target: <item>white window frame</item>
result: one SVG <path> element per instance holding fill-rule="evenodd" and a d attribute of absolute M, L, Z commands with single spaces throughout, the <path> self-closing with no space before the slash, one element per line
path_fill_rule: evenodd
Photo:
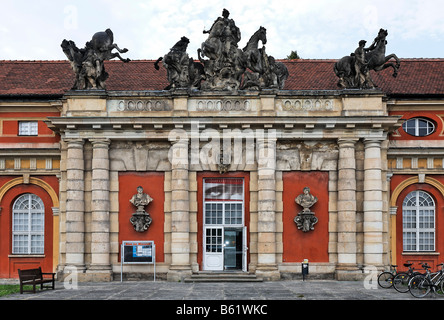
<path fill-rule="evenodd" d="M 203 206 L 203 270 L 223 271 L 225 266 L 225 228 L 242 230 L 243 251 L 242 254 L 242 270 L 246 272 L 247 268 L 246 262 L 247 258 L 246 233 L 245 222 L 245 178 L 229 177 L 231 178 L 203 178 L 203 196 L 202 200 Z M 206 198 L 208 183 L 215 184 L 219 182 L 211 182 L 212 179 L 219 180 L 242 180 L 241 188 L 229 189 L 225 188 L 231 185 L 228 183 L 220 182 L 219 186 L 223 189 L 214 191 L 216 195 Z M 218 192 L 231 195 L 229 200 L 225 196 L 219 197 Z M 231 214 L 240 210 L 237 209 L 240 209 L 241 216 Z"/>
<path fill-rule="evenodd" d="M 44 254 L 45 240 L 45 213 L 44 204 L 41 198 L 34 194 L 26 193 L 18 197 L 15 201 L 12 208 L 12 254 L 35 255 Z M 32 240 L 40 237 L 36 243 Z"/>
<path fill-rule="evenodd" d="M 205 201 L 205 191 L 203 193 L 203 215 L 204 225 L 209 226 L 219 226 L 236 227 L 240 227 L 244 226 L 245 212 L 245 180 L 242 178 L 219 178 L 221 179 L 228 180 L 232 179 L 234 180 L 238 179 L 242 179 L 242 199 L 230 201 L 231 200 L 219 200 Z M 221 210 L 221 215 L 217 220 L 215 224 L 211 222 L 207 223 L 207 215 L 208 211 L 206 205 L 220 206 Z M 233 218 L 227 214 L 232 212 L 228 209 L 234 205 L 241 205 L 241 221 L 238 223 L 231 223 Z M 210 180 L 215 178 L 204 178 L 203 186 L 204 184 L 204 190 L 205 190 L 206 180 Z"/>
<path fill-rule="evenodd" d="M 18 127 L 18 135 L 21 136 L 38 136 L 38 121 L 19 121 Z"/>
<path fill-rule="evenodd" d="M 402 221 L 403 233 L 403 252 L 434 252 L 436 249 L 436 206 L 433 197 L 428 193 L 422 190 L 417 190 L 409 193 L 404 200 L 402 210 L 403 217 Z M 414 200 L 414 205 L 407 205 L 413 201 L 410 200 Z M 420 198 L 424 199 L 423 203 L 420 203 Z"/>
<path fill-rule="evenodd" d="M 434 122 L 426 118 L 412 118 L 405 121 L 402 126 L 404 131 L 408 134 L 417 137 L 423 137 L 428 136 L 432 134 L 436 131 L 436 127 Z M 421 130 L 420 121 L 423 121 L 427 123 L 427 134 L 424 135 L 420 134 L 420 128 Z M 414 133 L 409 130 L 409 129 L 414 130 Z M 410 123 L 414 122 L 414 124 L 413 125 Z"/>

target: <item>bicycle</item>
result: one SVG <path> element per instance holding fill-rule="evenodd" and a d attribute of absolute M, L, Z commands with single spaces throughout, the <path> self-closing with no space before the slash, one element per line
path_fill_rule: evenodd
<path fill-rule="evenodd" d="M 394 277 L 398 274 L 397 271 L 397 265 L 391 265 L 390 267 L 390 271 L 385 271 L 381 272 L 378 276 L 378 284 L 383 288 L 389 288 L 393 286 L 393 281 Z"/>
<path fill-rule="evenodd" d="M 401 293 L 405 293 L 409 291 L 409 287 L 408 285 L 410 281 L 410 279 L 416 275 L 420 275 L 422 273 L 418 271 L 414 271 L 414 268 L 410 267 L 414 264 L 412 263 L 407 263 L 403 265 L 408 268 L 408 272 L 401 272 L 396 275 L 393 280 L 393 286 L 395 290 Z"/>
<path fill-rule="evenodd" d="M 433 273 L 428 269 L 432 268 L 426 263 L 421 266 L 426 270 L 426 274 L 417 275 L 412 278 L 409 283 L 409 291 L 414 297 L 421 298 L 426 296 L 432 291 L 437 294 L 443 294 L 444 290 L 444 262 L 436 266 L 441 266 L 441 269 L 438 271 Z"/>

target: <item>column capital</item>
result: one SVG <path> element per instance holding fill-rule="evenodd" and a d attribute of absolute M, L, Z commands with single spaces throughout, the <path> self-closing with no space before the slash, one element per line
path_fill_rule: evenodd
<path fill-rule="evenodd" d="M 101 147 L 99 146 L 108 147 L 110 145 L 111 141 L 110 139 L 106 138 L 91 138 L 93 139 L 89 139 L 89 140 L 93 146 L 94 147 Z"/>
<path fill-rule="evenodd" d="M 68 138 L 63 140 L 67 145 L 68 148 L 75 148 L 75 147 L 79 148 L 83 148 L 84 143 L 85 145 L 85 140 L 80 138 Z"/>
<path fill-rule="evenodd" d="M 359 139 L 357 138 L 339 138 L 338 137 L 337 142 L 339 146 L 339 147 L 344 148 L 348 147 L 350 148 L 354 148 L 356 143 L 357 143 Z"/>
<path fill-rule="evenodd" d="M 365 148 L 372 147 L 376 147 L 380 148 L 383 141 L 384 140 L 377 139 L 365 138 L 364 140 L 363 138 L 364 146 Z"/>

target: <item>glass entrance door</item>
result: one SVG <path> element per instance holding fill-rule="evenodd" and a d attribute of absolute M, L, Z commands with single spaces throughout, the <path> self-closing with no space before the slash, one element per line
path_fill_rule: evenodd
<path fill-rule="evenodd" d="M 246 239 L 244 223 L 244 180 L 241 178 L 206 178 L 203 183 L 204 193 L 203 206 L 204 210 L 203 269 L 208 270 L 222 271 L 227 270 L 242 270 L 246 271 Z"/>
<path fill-rule="evenodd" d="M 224 270 L 242 270 L 243 268 L 243 229 L 239 229 L 225 228 L 224 231 Z"/>

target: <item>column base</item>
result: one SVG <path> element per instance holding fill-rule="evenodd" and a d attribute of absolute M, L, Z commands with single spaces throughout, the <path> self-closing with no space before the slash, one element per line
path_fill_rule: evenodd
<path fill-rule="evenodd" d="M 363 272 L 366 273 L 376 272 L 378 273 L 384 271 L 385 267 L 384 265 L 380 264 L 376 265 L 365 265 L 363 268 Z"/>
<path fill-rule="evenodd" d="M 83 277 L 85 282 L 109 282 L 113 281 L 113 274 L 112 270 L 96 269 L 88 269 L 85 273 Z"/>
<path fill-rule="evenodd" d="M 347 281 L 362 280 L 365 278 L 365 274 L 363 274 L 362 270 L 358 268 L 359 267 L 355 264 L 341 264 L 336 267 L 335 276 L 336 280 L 341 281 Z"/>
<path fill-rule="evenodd" d="M 256 275 L 261 277 L 266 281 L 276 281 L 281 279 L 281 275 L 276 265 L 258 265 L 255 271 Z"/>
<path fill-rule="evenodd" d="M 92 265 L 86 270 L 84 278 L 89 280 L 85 281 L 92 282 L 109 282 L 113 280 L 113 274 L 112 269 L 110 265 Z"/>
<path fill-rule="evenodd" d="M 60 267 L 57 273 L 57 277 L 58 281 L 73 282 L 108 282 L 113 281 L 113 272 L 111 266 L 107 265 L 101 266 L 93 266 L 87 269 L 85 266 L 80 266 L 69 265 L 62 267 Z"/>
<path fill-rule="evenodd" d="M 192 271 L 190 266 L 189 265 L 185 265 L 183 266 L 171 266 L 168 272 L 167 273 L 167 281 L 174 282 L 183 282 L 185 278 L 190 276 L 192 275 Z"/>

